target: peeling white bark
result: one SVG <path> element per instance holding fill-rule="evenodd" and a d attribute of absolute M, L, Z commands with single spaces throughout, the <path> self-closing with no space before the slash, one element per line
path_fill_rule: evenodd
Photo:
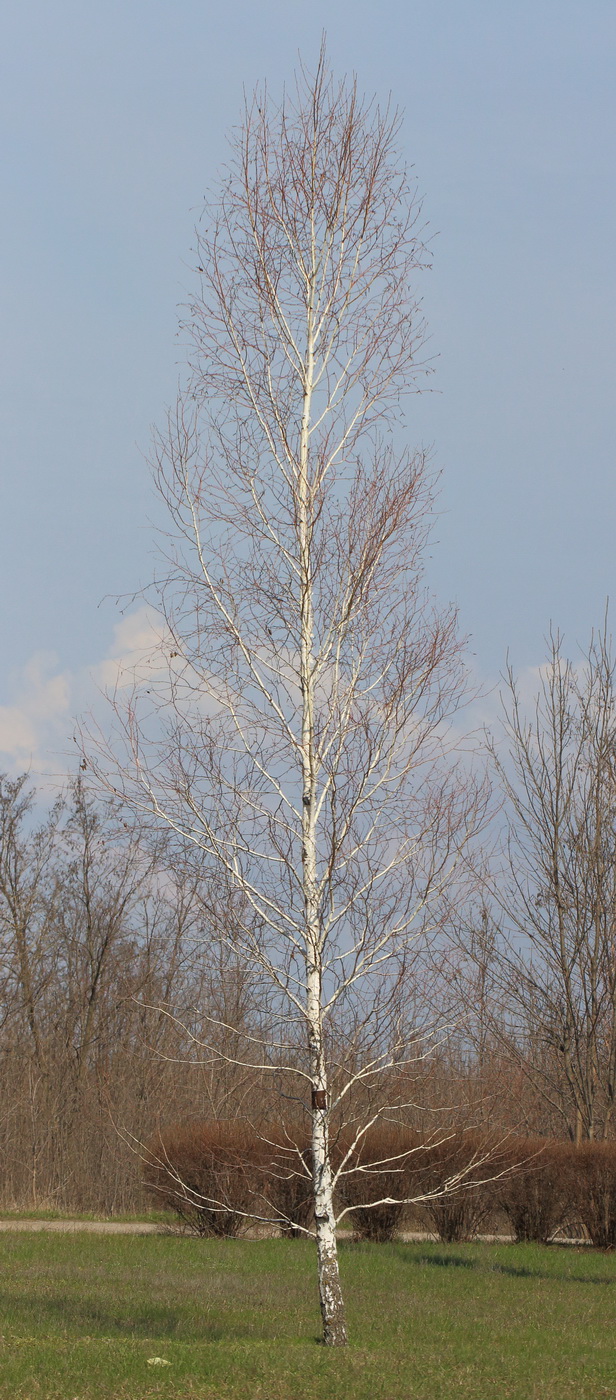
<path fill-rule="evenodd" d="M 347 1340 L 343 1299 L 339 1274 L 335 1218 L 333 1204 L 332 1177 L 329 1156 L 327 1109 L 314 1108 L 313 1113 L 312 1142 L 313 1152 L 313 1169 L 320 1305 L 323 1323 L 323 1339 L 325 1344 L 334 1346 L 345 1345 Z"/>

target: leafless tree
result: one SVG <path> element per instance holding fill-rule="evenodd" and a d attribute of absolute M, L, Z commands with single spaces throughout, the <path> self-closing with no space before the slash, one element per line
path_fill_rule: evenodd
<path fill-rule="evenodd" d="M 430 483 L 423 454 L 396 446 L 401 393 L 417 389 L 424 323 L 410 283 L 426 262 L 417 204 L 396 159 L 397 116 L 361 100 L 354 84 L 333 81 L 322 52 L 314 78 L 301 71 L 295 90 L 276 106 L 265 91 L 256 94 L 233 141 L 228 173 L 197 237 L 201 289 L 189 308 L 190 376 L 156 448 L 156 478 L 172 522 L 156 592 L 163 619 L 168 672 L 133 694 L 124 714 L 114 776 L 100 758 L 99 771 L 145 820 L 154 817 L 173 831 L 183 860 L 191 843 L 210 871 L 200 893 L 207 935 L 242 963 L 268 1000 L 267 1024 L 234 1062 L 295 1080 L 294 1097 L 310 1114 L 315 1229 L 324 1342 L 338 1346 L 347 1340 L 336 1246 L 335 1175 L 350 1169 L 353 1151 L 378 1115 L 400 1106 L 370 1092 L 376 1083 L 425 1052 L 425 1006 L 420 1028 L 401 998 L 417 940 L 432 927 L 432 902 L 450 879 L 484 800 L 475 782 L 448 756 L 448 721 L 460 702 L 461 677 L 455 615 L 436 611 L 424 589 L 422 559 L 430 522 Z M 329 1133 L 361 1091 L 374 1108 L 355 1125 L 348 1151 L 333 1172 Z"/>
<path fill-rule="evenodd" d="M 508 805 L 508 874 L 498 886 L 490 968 L 494 1003 L 506 1013 L 499 1032 L 533 1084 L 576 1141 L 607 1135 L 613 1120 L 616 1086 L 616 669 L 607 628 L 593 637 L 583 664 L 576 666 L 565 657 L 561 637 L 554 634 L 533 707 L 525 706 L 513 674 L 509 672 L 506 723 L 510 754 L 495 759 Z"/>
<path fill-rule="evenodd" d="M 40 998 L 53 966 L 53 951 L 46 936 L 50 903 L 53 899 L 53 862 L 57 832 L 61 811 L 61 802 L 57 802 L 47 820 L 36 826 L 33 815 L 33 795 L 24 775 L 13 781 L 3 776 L 0 780 L 0 929 L 2 934 L 3 1010 L 5 1016 L 17 1007 L 23 1014 L 28 1027 L 30 1052 L 35 1069 L 40 1073 L 44 1072 L 45 1060 L 39 1017 Z"/>
<path fill-rule="evenodd" d="M 74 1209 L 136 1208 L 140 1198 L 133 1162 L 119 1152 L 109 1115 L 115 1109 L 135 1132 L 149 1130 L 153 1113 L 178 1102 L 177 1072 L 152 1059 L 152 1048 L 170 1055 L 177 1050 L 177 1036 L 165 1017 L 146 1016 L 140 1003 L 168 998 L 171 982 L 178 1002 L 187 1008 L 210 993 L 200 969 L 189 966 L 190 890 L 178 869 L 163 866 L 162 851 L 140 841 L 135 830 L 107 804 L 95 804 L 81 777 L 59 796 L 46 818 L 27 778 L 0 779 L 0 1061 L 3 1089 L 0 1117 L 1 1194 L 6 1206 L 55 1204 Z M 181 1068 L 194 1091 L 200 1081 L 199 1111 L 208 1112 L 208 1083 Z M 185 1035 L 182 1058 L 190 1053 Z"/>

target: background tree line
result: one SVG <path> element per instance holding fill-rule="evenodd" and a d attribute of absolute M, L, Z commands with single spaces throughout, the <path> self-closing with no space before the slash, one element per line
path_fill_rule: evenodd
<path fill-rule="evenodd" d="M 0 783 L 0 899 L 2 1112 L 0 1118 L 1 1204 L 111 1212 L 141 1207 L 139 1145 L 174 1121 L 232 1120 L 273 1121 L 293 1111 L 297 1092 L 288 1075 L 288 1061 L 250 1068 L 252 1046 L 270 1036 L 275 1017 L 266 989 L 217 933 L 233 926 L 233 902 L 194 854 L 182 861 L 168 841 L 118 806 L 94 796 L 82 771 L 43 819 L 27 776 Z M 485 1128 L 574 1140 L 614 1137 L 616 1030 L 616 808 L 614 664 L 606 632 L 594 639 L 583 664 L 575 668 L 555 638 L 533 703 L 523 705 L 512 675 L 506 712 L 507 739 L 492 756 L 507 821 L 497 857 L 476 870 L 475 898 L 465 909 L 446 907 L 397 987 L 398 1011 L 414 1029 L 415 1057 L 375 1084 L 357 1088 L 356 1113 L 370 1116 L 382 1100 L 407 1105 L 394 1116 L 429 1139 L 435 1128 Z M 356 1029 L 354 1052 L 348 1035 L 337 1049 L 340 1060 L 368 1051 Z"/>

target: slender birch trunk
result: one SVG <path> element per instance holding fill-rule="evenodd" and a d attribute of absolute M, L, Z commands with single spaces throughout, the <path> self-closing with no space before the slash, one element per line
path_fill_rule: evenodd
<path fill-rule="evenodd" d="M 317 899 L 317 835 L 315 750 L 314 637 L 311 542 L 313 505 L 309 472 L 309 449 L 311 410 L 314 376 L 314 299 L 316 274 L 314 236 L 312 246 L 312 263 L 307 299 L 307 336 L 298 479 L 298 511 L 300 574 L 300 617 L 301 639 L 300 673 L 302 701 L 301 755 L 302 769 L 302 873 L 306 929 L 306 1000 L 310 1072 L 312 1085 L 312 1150 L 314 1205 L 317 1244 L 319 1293 L 325 1345 L 345 1345 L 347 1340 L 339 1272 L 328 1134 L 327 1077 L 323 1043 L 322 987 L 322 942 Z"/>

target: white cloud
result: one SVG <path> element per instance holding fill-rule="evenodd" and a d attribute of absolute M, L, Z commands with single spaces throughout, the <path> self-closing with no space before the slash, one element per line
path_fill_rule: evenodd
<path fill-rule="evenodd" d="M 93 679 L 100 689 L 107 690 L 129 687 L 145 679 L 161 666 L 164 631 L 160 618 L 148 606 L 144 606 L 124 617 L 114 626 L 114 638 L 106 657 L 92 668 Z"/>
<path fill-rule="evenodd" d="M 160 622 L 149 608 L 141 607 L 118 622 L 114 628 L 113 639 L 106 656 L 92 665 L 75 671 L 61 670 L 59 657 L 54 652 L 40 652 L 32 656 L 24 668 L 11 677 L 11 702 L 0 707 L 0 768 L 12 775 L 28 770 L 35 779 L 62 780 L 74 767 L 72 737 L 77 717 L 101 706 L 101 692 L 135 684 L 160 665 L 162 633 Z"/>
<path fill-rule="evenodd" d="M 49 771 L 50 761 L 49 746 L 65 730 L 70 712 L 71 690 L 70 677 L 58 671 L 58 658 L 55 653 L 41 652 L 35 654 L 19 674 L 13 678 L 14 703 L 0 707 L 0 760 L 4 768 L 12 772 L 28 770 Z"/>
<path fill-rule="evenodd" d="M 92 714 L 103 732 L 108 728 L 110 713 L 106 693 L 125 691 L 154 682 L 153 689 L 162 698 L 168 678 L 169 646 L 161 618 L 145 605 L 124 616 L 114 625 L 111 643 L 104 657 L 77 671 L 61 670 L 58 656 L 52 652 L 38 652 L 12 680 L 10 703 L 0 707 L 0 769 L 13 775 L 28 770 L 37 781 L 61 782 L 76 767 L 73 736 L 78 720 Z M 487 727 L 499 740 L 502 733 L 500 693 L 503 681 L 477 676 L 472 667 L 469 679 L 470 703 L 447 727 L 449 739 L 467 749 Z M 546 666 L 527 666 L 519 674 L 520 695 L 525 706 L 531 705 Z"/>

